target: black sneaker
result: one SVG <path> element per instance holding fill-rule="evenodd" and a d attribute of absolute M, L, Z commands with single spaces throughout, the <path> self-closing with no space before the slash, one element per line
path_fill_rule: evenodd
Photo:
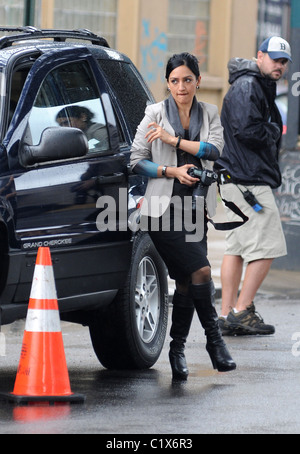
<path fill-rule="evenodd" d="M 255 311 L 255 307 L 253 301 L 250 306 L 248 306 L 246 310 L 236 313 L 232 310 L 229 314 L 226 321 L 232 331 L 235 331 L 235 335 L 270 335 L 275 333 L 275 326 L 265 324 L 261 316 Z"/>
<path fill-rule="evenodd" d="M 237 332 L 236 328 L 232 324 L 228 323 L 227 319 L 221 316 L 220 316 L 218 320 L 219 325 L 221 332 L 223 336 L 233 336 L 237 334 Z"/>

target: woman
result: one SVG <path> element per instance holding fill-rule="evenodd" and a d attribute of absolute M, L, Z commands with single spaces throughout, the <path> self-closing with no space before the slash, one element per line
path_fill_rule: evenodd
<path fill-rule="evenodd" d="M 177 196 L 184 202 L 186 197 L 192 197 L 194 186 L 200 181 L 188 174 L 189 167 L 212 168 L 213 162 L 219 157 L 223 147 L 223 132 L 216 106 L 197 101 L 196 94 L 201 79 L 197 58 L 190 54 L 184 53 L 170 57 L 166 69 L 166 79 L 171 96 L 166 100 L 147 107 L 144 118 L 138 127 L 131 151 L 131 167 L 135 173 L 149 177 L 145 198 L 147 203 L 142 205 L 141 215 L 149 217 L 149 233 L 158 251 L 167 265 L 170 277 L 176 281 L 176 288 L 173 299 L 172 325 L 170 333 L 171 339 L 169 357 L 174 379 L 187 379 L 189 373 L 184 354 L 184 347 L 190 328 L 195 307 L 207 338 L 207 349 L 214 368 L 220 371 L 228 371 L 236 368 L 223 340 L 218 325 L 218 319 L 213 300 L 213 287 L 210 264 L 207 258 L 207 228 L 204 213 L 202 213 L 205 230 L 203 240 L 196 242 L 186 242 L 187 232 L 183 224 L 180 232 L 175 226 L 174 209 L 170 208 L 171 197 Z M 212 216 L 216 206 L 216 191 L 214 185 L 209 188 L 206 200 L 207 211 Z M 171 218 L 169 232 L 162 228 L 163 215 L 168 211 Z M 153 219 L 158 219 L 159 228 L 151 229 Z M 160 203 L 151 203 L 151 199 L 161 195 Z"/>

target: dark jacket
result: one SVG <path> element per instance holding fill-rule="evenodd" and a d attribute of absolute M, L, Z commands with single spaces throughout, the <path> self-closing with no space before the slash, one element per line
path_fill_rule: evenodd
<path fill-rule="evenodd" d="M 282 119 L 275 103 L 276 89 L 276 82 L 261 75 L 257 64 L 253 61 L 241 59 L 233 59 L 228 63 L 230 88 L 224 99 L 221 115 L 221 119 L 224 130 L 225 146 L 221 157 L 217 162 L 217 167 L 224 167 L 232 177 L 235 182 L 247 185 L 267 185 L 274 189 L 281 185 L 281 174 L 278 161 L 280 143 L 282 132 Z"/>

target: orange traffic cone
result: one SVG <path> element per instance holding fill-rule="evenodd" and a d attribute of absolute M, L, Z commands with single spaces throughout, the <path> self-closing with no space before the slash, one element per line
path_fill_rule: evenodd
<path fill-rule="evenodd" d="M 26 321 L 20 360 L 13 392 L 7 396 L 11 402 L 24 403 L 40 401 L 55 402 L 84 402 L 84 396 L 73 394 L 71 390 L 62 337 L 55 284 L 50 249 L 41 247 L 38 251 Z"/>

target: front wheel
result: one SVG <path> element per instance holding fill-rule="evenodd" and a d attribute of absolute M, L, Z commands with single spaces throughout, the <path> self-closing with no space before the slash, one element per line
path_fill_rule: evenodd
<path fill-rule="evenodd" d="M 148 234 L 140 233 L 135 239 L 131 264 L 125 288 L 119 292 L 114 302 L 104 310 L 99 313 L 97 317 L 90 326 L 91 338 L 96 355 L 103 366 L 110 369 L 144 369 L 153 366 L 158 359 L 164 344 L 167 329 L 168 309 L 168 291 L 166 267 L 155 248 Z"/>

